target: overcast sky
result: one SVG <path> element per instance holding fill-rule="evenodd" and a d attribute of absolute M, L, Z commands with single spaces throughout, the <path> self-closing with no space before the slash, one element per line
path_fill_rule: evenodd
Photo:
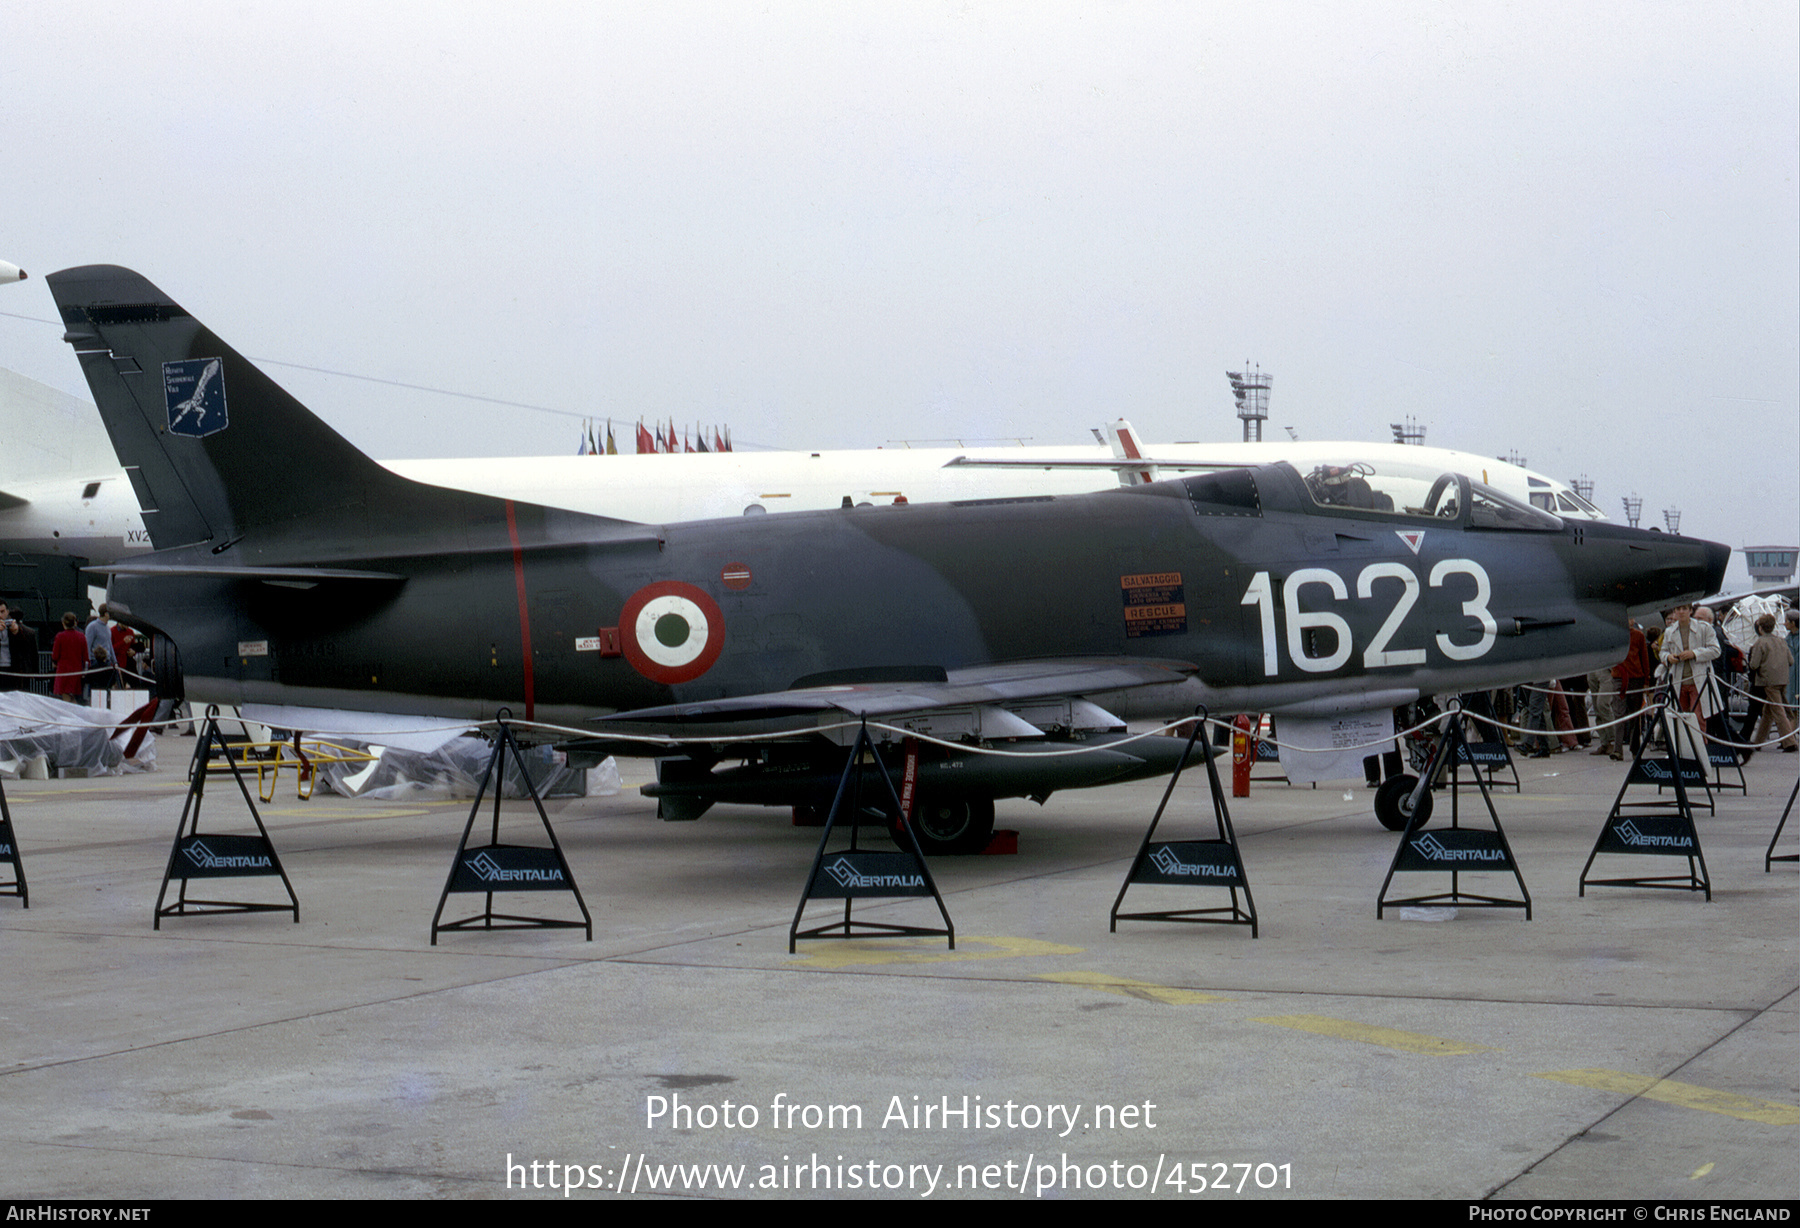
<path fill-rule="evenodd" d="M 34 274 L 99 261 L 137 268 L 245 354 L 553 408 L 575 416 L 511 409 L 282 367 L 269 371 L 353 441 L 378 457 L 574 451 L 579 416 L 728 423 L 740 441 L 807 449 L 955 438 L 1087 442 L 1089 428 L 1122 414 L 1152 440 L 1239 438 L 1224 371 L 1251 360 L 1274 374 L 1269 435 L 1378 440 L 1409 414 L 1437 445 L 1519 457 L 1561 479 L 1588 475 L 1609 515 L 1635 490 L 1650 524 L 1678 505 L 1684 531 L 1738 545 L 1800 541 L 1800 241 L 1797 5 L 1771 3 L 1220 4 L 103 4 L 14 6 L 7 16 L 0 255 Z M 54 315 L 42 281 L 1 287 L 0 365 L 87 395 L 57 328 L 16 318 Z"/>

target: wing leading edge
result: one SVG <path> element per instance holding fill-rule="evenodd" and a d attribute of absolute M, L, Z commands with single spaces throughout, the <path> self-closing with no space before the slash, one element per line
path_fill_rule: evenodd
<path fill-rule="evenodd" d="M 946 671 L 943 681 L 844 682 L 754 695 L 704 700 L 621 712 L 594 722 L 600 729 L 619 730 L 623 727 L 671 726 L 688 734 L 716 724 L 772 724 L 771 733 L 792 728 L 794 718 L 815 718 L 820 714 L 886 718 L 973 706 L 1001 707 L 1033 701 L 1076 699 L 1084 695 L 1179 683 L 1198 670 L 1191 662 L 1158 659 L 1076 658 L 1015 662 Z"/>

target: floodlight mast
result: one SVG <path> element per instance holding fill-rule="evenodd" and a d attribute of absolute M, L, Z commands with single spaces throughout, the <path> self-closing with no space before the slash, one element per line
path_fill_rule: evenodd
<path fill-rule="evenodd" d="M 1247 363 L 1244 372 L 1227 372 L 1236 403 L 1236 413 L 1243 423 L 1243 442 L 1261 442 L 1263 438 L 1263 424 L 1268 415 L 1267 403 L 1272 376 L 1261 371 L 1256 365 Z"/>

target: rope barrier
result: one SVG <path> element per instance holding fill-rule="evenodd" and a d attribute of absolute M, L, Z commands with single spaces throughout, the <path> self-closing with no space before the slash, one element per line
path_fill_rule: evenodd
<path fill-rule="evenodd" d="M 722 746 L 802 739 L 839 730 L 856 728 L 863 722 L 851 719 L 773 733 L 707 736 L 681 736 L 614 731 L 508 718 L 470 721 L 464 728 L 471 731 L 495 729 L 505 722 L 513 727 L 590 740 L 625 742 L 670 748 L 700 743 Z M 983 746 L 938 737 L 879 721 L 867 722 L 872 729 L 969 754 L 1018 758 L 1040 757 L 1047 752 Z M 1441 713 L 1395 733 L 1364 742 L 1332 747 L 1304 746 L 1269 735 L 1257 735 L 1256 740 L 1301 753 L 1388 749 L 1398 740 L 1437 726 L 1443 718 Z M 1216 729 L 1234 730 L 1230 721 L 1210 716 L 1177 718 L 1141 732 L 1090 746 L 1073 746 L 1050 753 L 1073 756 L 1113 750 L 1147 738 L 1159 736 L 1197 719 Z M 445 733 L 447 726 L 439 725 L 404 729 L 321 731 L 320 737 L 349 738 L 378 745 L 396 736 Z M 1466 718 L 1474 723 L 1529 737 L 1559 738 L 1564 731 L 1529 728 L 1463 709 Z M 0 725 L 0 737 L 22 734 L 33 728 L 92 729 L 93 723 L 40 719 L 9 728 Z M 114 735 L 141 729 L 157 731 L 203 719 L 191 716 L 154 721 L 118 722 Z M 1764 742 L 1741 743 L 1715 737 L 1701 729 L 1701 736 L 1709 743 L 1740 749 L 1765 749 L 1783 741 L 1779 732 Z M 1652 714 L 1658 705 L 1653 704 L 1610 721 L 1586 726 L 1595 732 L 1613 728 Z M 265 723 L 240 716 L 226 717 L 247 725 Z"/>
<path fill-rule="evenodd" d="M 80 671 L 79 676 L 85 678 L 91 675 L 114 675 L 128 678 L 154 685 L 155 679 L 121 667 L 102 665 L 97 666 L 91 665 Z M 63 677 L 77 676 L 72 670 L 68 675 L 60 672 L 38 673 L 31 673 L 9 670 L 0 670 L 0 678 L 11 678 L 27 680 L 52 680 Z"/>

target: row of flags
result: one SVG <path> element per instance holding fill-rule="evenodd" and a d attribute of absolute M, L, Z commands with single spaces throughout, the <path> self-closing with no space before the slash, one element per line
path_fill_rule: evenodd
<path fill-rule="evenodd" d="M 729 428 L 711 427 L 711 441 L 708 440 L 708 427 L 700 426 L 691 432 L 682 427 L 679 431 L 672 419 L 666 428 L 659 423 L 648 429 L 641 420 L 636 426 L 636 452 L 640 454 L 655 453 L 695 453 L 728 452 L 733 450 Z M 597 433 L 594 419 L 586 419 L 577 455 L 615 455 L 619 453 L 611 420 L 606 423 L 603 445 Z"/>
<path fill-rule="evenodd" d="M 594 455 L 618 455 L 618 450 L 610 418 L 606 427 L 603 447 L 596 436 L 594 419 L 584 419 L 577 456 Z"/>

